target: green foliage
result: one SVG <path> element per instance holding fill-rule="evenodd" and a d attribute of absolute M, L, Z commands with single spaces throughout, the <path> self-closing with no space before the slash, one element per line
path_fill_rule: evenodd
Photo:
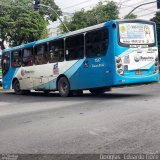
<path fill-rule="evenodd" d="M 39 13 L 44 17 L 45 17 L 45 18 L 48 22 L 49 20 L 52 21 L 56 21 L 57 20 L 57 16 L 52 12 L 54 11 L 48 10 L 48 9 L 44 7 L 40 7 Z M 55 4 L 54 0 L 41 0 L 41 3 L 47 6 L 49 6 L 55 10 L 58 14 L 58 15 L 62 15 L 62 13 L 59 7 Z"/>
<path fill-rule="evenodd" d="M 39 39 L 44 38 L 46 37 L 42 37 L 42 36 L 46 29 L 47 25 L 46 21 L 37 13 L 33 13 L 33 12 L 26 11 L 26 12 L 20 14 L 18 18 L 15 21 L 14 19 L 13 27 L 10 31 L 9 33 L 8 31 L 9 41 L 10 43 L 15 46 L 20 44 L 30 42 Z"/>
<path fill-rule="evenodd" d="M 119 9 L 117 3 L 113 1 L 109 1 L 106 5 L 103 5 L 102 2 L 99 2 L 92 10 L 86 11 L 83 9 L 80 11 L 75 12 L 72 18 L 70 19 L 65 18 L 64 21 L 64 23 L 68 26 L 69 30 L 73 31 L 79 29 L 90 26 L 98 24 L 112 19 L 118 19 Z M 66 31 L 64 27 L 65 26 L 60 25 L 60 29 L 63 33 L 64 32 Z"/>
<path fill-rule="evenodd" d="M 136 19 L 137 17 L 138 16 L 132 13 L 129 15 L 127 15 L 123 18 L 126 19 Z"/>
<path fill-rule="evenodd" d="M 47 31 L 47 26 L 49 22 L 49 20 L 54 21 L 57 19 L 56 16 L 46 9 L 41 7 L 40 11 L 34 11 L 33 8 L 33 0 L 6 0 L 0 0 L 0 40 L 1 38 L 0 45 L 3 49 L 4 47 L 3 42 L 5 41 L 9 42 L 11 46 L 14 46 L 33 41 L 43 38 L 45 38 L 48 36 Z M 41 3 L 48 5 L 52 7 L 60 13 L 61 13 L 60 9 L 58 7 L 54 2 L 54 0 L 41 0 Z"/>

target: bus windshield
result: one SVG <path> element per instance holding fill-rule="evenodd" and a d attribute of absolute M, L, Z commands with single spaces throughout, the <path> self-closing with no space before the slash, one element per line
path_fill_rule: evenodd
<path fill-rule="evenodd" d="M 134 22 L 136 23 L 130 22 L 123 22 L 119 24 L 119 40 L 120 44 L 125 45 L 154 45 L 155 43 L 155 33 L 154 24 L 150 23 L 142 23 Z"/>

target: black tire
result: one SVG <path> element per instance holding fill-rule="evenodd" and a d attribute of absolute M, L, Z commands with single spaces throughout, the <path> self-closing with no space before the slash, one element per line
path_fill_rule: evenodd
<path fill-rule="evenodd" d="M 15 94 L 19 95 L 23 93 L 23 92 L 20 87 L 20 84 L 18 80 L 15 80 L 13 84 L 13 87 Z"/>
<path fill-rule="evenodd" d="M 17 80 L 15 80 L 13 84 L 13 87 L 15 94 L 20 95 L 25 94 L 29 94 L 30 92 L 30 90 L 21 90 L 19 81 Z"/>
<path fill-rule="evenodd" d="M 105 88 L 98 88 L 96 89 L 92 89 L 88 90 L 94 95 L 98 95 L 103 94 L 107 91 L 106 90 Z"/>
<path fill-rule="evenodd" d="M 43 91 L 45 94 L 49 94 L 51 92 L 49 90 L 45 90 Z"/>
<path fill-rule="evenodd" d="M 58 89 L 60 96 L 65 97 L 71 96 L 73 92 L 71 91 L 70 90 L 70 85 L 68 79 L 65 77 L 61 77 L 58 81 Z"/>

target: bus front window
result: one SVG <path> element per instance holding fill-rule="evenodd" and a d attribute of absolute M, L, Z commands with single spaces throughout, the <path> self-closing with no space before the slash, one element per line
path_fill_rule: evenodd
<path fill-rule="evenodd" d="M 135 45 L 142 45 L 151 46 L 151 47 L 155 45 L 155 31 L 154 24 L 150 23 L 130 22 L 122 22 L 124 23 L 119 23 L 119 41 L 120 45 L 128 47 L 131 47 Z"/>
<path fill-rule="evenodd" d="M 10 66 L 10 57 L 9 53 L 4 53 L 2 57 L 2 72 L 4 76 L 8 71 Z"/>

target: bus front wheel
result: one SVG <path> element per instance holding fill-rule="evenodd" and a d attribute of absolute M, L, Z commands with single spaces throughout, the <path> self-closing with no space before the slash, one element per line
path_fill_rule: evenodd
<path fill-rule="evenodd" d="M 70 85 L 68 79 L 65 77 L 61 77 L 58 82 L 58 89 L 60 96 L 65 97 L 71 96 L 72 95 L 72 91 L 70 91 Z"/>
<path fill-rule="evenodd" d="M 25 94 L 29 94 L 30 92 L 30 90 L 21 90 L 19 81 L 17 80 L 15 80 L 13 84 L 13 88 L 15 93 L 18 95 Z"/>
<path fill-rule="evenodd" d="M 15 93 L 19 95 L 20 94 L 22 94 L 22 90 L 21 90 L 19 81 L 17 80 L 15 80 L 13 84 L 13 88 Z"/>

